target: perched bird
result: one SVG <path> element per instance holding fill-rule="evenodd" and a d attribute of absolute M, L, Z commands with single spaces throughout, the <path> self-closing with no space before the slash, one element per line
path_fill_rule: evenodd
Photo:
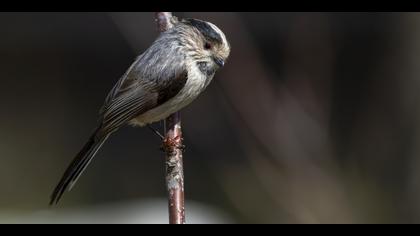
<path fill-rule="evenodd" d="M 144 126 L 164 119 L 173 113 L 181 109 L 193 101 L 208 86 L 217 70 L 223 66 L 230 53 L 230 46 L 224 34 L 218 27 L 211 23 L 195 19 L 185 19 L 179 20 L 174 18 L 173 27 L 166 31 L 161 33 L 149 48 L 141 54 L 118 81 L 109 93 L 100 111 L 98 125 L 94 132 L 67 169 L 51 196 L 51 204 L 57 204 L 65 191 L 70 190 L 109 136 L 125 124 L 131 124 L 137 126 Z"/>

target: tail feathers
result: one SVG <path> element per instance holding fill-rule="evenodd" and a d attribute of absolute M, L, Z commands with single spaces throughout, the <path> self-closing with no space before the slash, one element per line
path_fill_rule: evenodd
<path fill-rule="evenodd" d="M 74 159 L 70 165 L 65 172 L 59 183 L 56 187 L 54 191 L 51 196 L 50 205 L 57 204 L 66 190 L 70 190 L 74 185 L 92 160 L 95 155 L 100 148 L 109 136 L 101 137 L 97 137 L 97 132 L 95 132 Z"/>

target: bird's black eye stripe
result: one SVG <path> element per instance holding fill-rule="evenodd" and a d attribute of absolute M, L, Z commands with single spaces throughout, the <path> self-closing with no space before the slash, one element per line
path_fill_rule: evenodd
<path fill-rule="evenodd" d="M 190 25 L 194 27 L 201 32 L 204 37 L 209 41 L 215 41 L 219 43 L 223 42 L 222 38 L 219 33 L 218 33 L 207 23 L 203 21 L 194 19 L 186 19 L 185 18 L 184 23 Z"/>

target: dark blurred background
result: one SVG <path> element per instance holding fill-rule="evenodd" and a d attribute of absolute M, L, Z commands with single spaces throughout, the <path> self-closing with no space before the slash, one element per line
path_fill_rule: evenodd
<path fill-rule="evenodd" d="M 185 163 L 187 221 L 201 223 L 217 222 L 224 223 L 420 223 L 420 13 L 173 13 L 180 17 L 198 18 L 213 22 L 225 32 L 232 46 L 232 56 L 203 95 L 181 113 L 186 146 Z M 96 123 L 98 111 L 108 92 L 137 56 L 151 44 L 158 34 L 152 13 L 0 13 L 0 107 L 0 222 L 92 222 L 162 222 L 166 222 L 164 164 L 164 154 L 159 151 L 160 141 L 150 130 L 126 127 L 114 135 L 101 150 L 73 190 L 66 194 L 58 207 L 48 208 L 49 196 L 68 164 L 86 141 Z M 122 210 L 129 209 L 143 215 L 141 219 Z"/>

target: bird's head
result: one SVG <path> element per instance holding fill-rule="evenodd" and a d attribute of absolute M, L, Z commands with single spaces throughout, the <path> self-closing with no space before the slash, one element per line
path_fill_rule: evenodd
<path fill-rule="evenodd" d="M 223 32 L 216 26 L 212 23 L 195 19 L 184 19 L 179 22 L 183 25 L 184 31 L 184 42 L 188 49 L 189 47 L 190 55 L 198 62 L 204 62 L 209 64 L 210 67 L 219 68 L 223 66 L 229 56 L 231 48 Z"/>

